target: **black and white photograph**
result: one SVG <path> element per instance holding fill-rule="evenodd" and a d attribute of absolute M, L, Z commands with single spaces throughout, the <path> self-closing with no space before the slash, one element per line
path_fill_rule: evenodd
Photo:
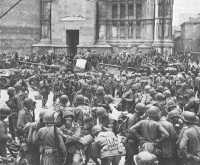
<path fill-rule="evenodd" d="M 0 0 L 0 165 L 200 165 L 200 0 Z"/>

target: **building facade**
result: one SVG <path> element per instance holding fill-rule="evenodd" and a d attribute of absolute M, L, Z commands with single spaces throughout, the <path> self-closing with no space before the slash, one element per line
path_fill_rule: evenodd
<path fill-rule="evenodd" d="M 172 54 L 174 44 L 172 40 L 172 27 L 173 5 L 173 0 L 32 0 L 37 2 L 37 6 L 40 6 L 40 11 L 36 10 L 32 7 L 32 12 L 38 12 L 40 16 L 40 20 L 36 19 L 37 25 L 40 25 L 40 41 L 32 45 L 32 51 L 47 51 L 50 49 L 56 52 L 64 52 L 73 55 L 77 53 L 81 53 L 88 49 L 96 51 L 100 53 L 118 53 L 124 50 L 132 52 L 139 49 L 145 50 L 155 48 L 159 52 L 163 54 Z"/>
<path fill-rule="evenodd" d="M 11 53 L 16 51 L 18 53 L 23 55 L 30 54 L 32 50 L 32 45 L 39 42 L 40 40 L 40 7 L 39 0 L 21 0 L 23 1 L 15 0 L 0 0 L 0 54 L 3 53 L 7 53 L 5 54 Z"/>
<path fill-rule="evenodd" d="M 182 48 L 184 52 L 188 52 L 192 51 L 196 52 L 200 52 L 200 17 L 195 19 L 190 19 L 189 21 L 185 22 L 181 25 L 181 37 L 183 45 L 183 48 Z"/>
<path fill-rule="evenodd" d="M 181 27 L 180 31 L 175 31 L 174 33 L 175 51 L 178 53 L 198 52 L 200 52 L 200 19 L 200 15 L 198 15 L 194 17 L 191 17 L 186 21 L 182 23 L 180 27 Z"/>

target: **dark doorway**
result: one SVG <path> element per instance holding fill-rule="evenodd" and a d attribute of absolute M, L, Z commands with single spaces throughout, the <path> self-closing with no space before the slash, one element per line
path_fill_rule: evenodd
<path fill-rule="evenodd" d="M 77 46 L 79 43 L 79 30 L 67 30 L 66 33 L 66 42 L 69 47 L 68 52 L 70 56 L 71 57 L 73 58 L 77 53 Z"/>

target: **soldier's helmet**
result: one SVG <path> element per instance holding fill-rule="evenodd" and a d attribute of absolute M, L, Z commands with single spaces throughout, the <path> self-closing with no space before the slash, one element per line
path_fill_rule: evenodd
<path fill-rule="evenodd" d="M 144 90 L 147 92 L 149 92 L 149 91 L 151 88 L 151 86 L 147 85 L 144 87 Z"/>
<path fill-rule="evenodd" d="M 113 98 L 112 95 L 105 95 L 104 98 L 105 101 L 109 104 L 113 102 Z"/>
<path fill-rule="evenodd" d="M 166 96 L 164 97 L 170 97 L 171 95 L 171 94 L 170 90 L 167 90 L 162 93 Z"/>
<path fill-rule="evenodd" d="M 149 90 L 149 94 L 152 96 L 156 95 L 157 92 L 156 91 L 154 88 L 152 88 Z"/>
<path fill-rule="evenodd" d="M 15 88 L 13 87 L 9 87 L 7 91 L 7 94 L 10 96 L 14 96 L 16 91 L 15 92 Z"/>
<path fill-rule="evenodd" d="M 106 117 L 108 114 L 105 108 L 101 107 L 98 107 L 96 110 L 96 116 L 101 118 L 102 117 Z"/>
<path fill-rule="evenodd" d="M 176 103 L 172 100 L 168 101 L 166 105 L 168 110 L 172 109 L 177 107 Z"/>
<path fill-rule="evenodd" d="M 25 106 L 23 107 L 30 108 L 34 105 L 34 101 L 30 98 L 26 98 L 24 101 L 23 105 Z"/>
<path fill-rule="evenodd" d="M 59 100 L 61 104 L 66 104 L 69 100 L 68 96 L 66 95 L 62 95 Z"/>
<path fill-rule="evenodd" d="M 82 95 L 77 95 L 75 99 L 75 104 L 74 102 L 75 106 L 84 105 L 84 96 Z"/>
<path fill-rule="evenodd" d="M 161 93 L 157 93 L 155 96 L 156 101 L 164 101 L 165 99 L 165 95 Z"/>
<path fill-rule="evenodd" d="M 136 104 L 135 108 L 135 112 L 139 113 L 140 114 L 144 114 L 146 112 L 147 106 L 146 108 L 145 104 L 141 103 L 137 103 L 139 104 Z"/>
<path fill-rule="evenodd" d="M 167 120 L 173 120 L 175 118 L 180 118 L 181 116 L 180 112 L 176 109 L 171 111 L 170 111 L 167 116 Z"/>
<path fill-rule="evenodd" d="M 104 87 L 103 86 L 99 86 L 96 91 L 96 94 L 99 95 L 104 95 L 105 94 Z"/>
<path fill-rule="evenodd" d="M 161 112 L 159 108 L 160 107 L 155 106 L 151 106 L 147 111 L 147 114 L 149 118 L 155 120 L 159 120 L 161 116 Z"/>
<path fill-rule="evenodd" d="M 196 116 L 194 112 L 186 111 L 184 111 L 181 115 L 183 120 L 185 123 L 194 124 L 198 124 L 199 122 L 199 118 Z"/>
<path fill-rule="evenodd" d="M 0 116 L 1 120 L 2 118 L 6 118 L 7 116 L 11 114 L 11 109 L 6 105 L 4 105 L 0 107 Z"/>
<path fill-rule="evenodd" d="M 75 115 L 72 111 L 68 110 L 63 112 L 63 117 L 64 119 L 69 118 L 70 118 L 74 119 Z"/>
<path fill-rule="evenodd" d="M 158 160 L 157 156 L 147 151 L 143 151 L 141 152 L 137 155 L 134 157 L 135 164 L 140 165 L 158 165 Z"/>
<path fill-rule="evenodd" d="M 93 136 L 97 135 L 98 133 L 102 131 L 102 127 L 100 125 L 96 125 L 92 127 L 92 131 L 91 131 Z"/>

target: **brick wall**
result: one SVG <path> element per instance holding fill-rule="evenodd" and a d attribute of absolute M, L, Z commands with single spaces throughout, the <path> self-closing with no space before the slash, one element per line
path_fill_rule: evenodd
<path fill-rule="evenodd" d="M 0 53 L 4 52 L 6 53 L 10 53 L 14 51 L 18 52 L 22 55 L 31 53 L 31 48 L 32 44 L 36 43 L 39 41 L 40 37 L 40 0 L 22 0 L 18 5 L 9 12 L 6 16 L 1 19 L 0 20 Z M 18 1 L 19 0 L 0 0 L 0 15 L 5 12 L 8 8 Z"/>

